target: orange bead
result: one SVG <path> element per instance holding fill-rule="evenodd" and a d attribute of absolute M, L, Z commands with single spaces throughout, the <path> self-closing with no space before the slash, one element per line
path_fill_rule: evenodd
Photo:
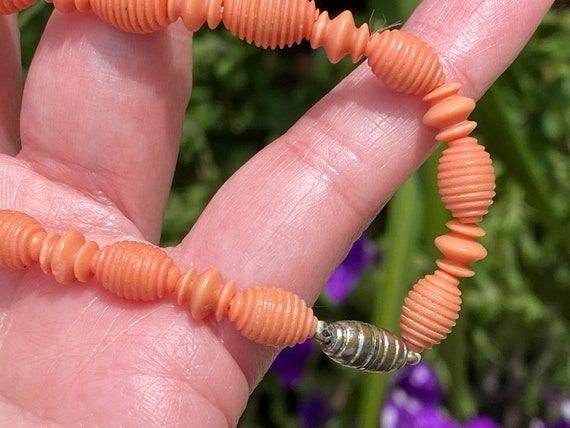
<path fill-rule="evenodd" d="M 80 232 L 74 231 L 65 232 L 62 236 L 55 234 L 49 234 L 45 240 L 41 250 L 40 264 L 45 273 L 51 273 L 58 282 L 64 284 L 70 284 L 77 280 L 76 270 L 78 270 L 83 281 L 89 280 L 93 275 L 90 269 L 90 266 L 98 250 L 98 246 L 94 243 L 87 244 L 85 237 Z"/>
<path fill-rule="evenodd" d="M 259 47 L 275 49 L 277 47 L 281 48 L 298 43 L 309 37 L 314 23 L 318 16 L 318 11 L 313 1 L 301 0 L 277 1 L 273 0 L 225 0 L 223 4 L 223 15 L 222 19 L 225 26 L 231 33 L 246 41 Z"/>
<path fill-rule="evenodd" d="M 267 287 L 253 287 L 237 293 L 231 302 L 228 318 L 245 337 L 263 345 L 279 347 L 292 346 L 305 340 L 315 334 L 318 321 L 313 312 L 300 297 L 281 288 Z"/>
<path fill-rule="evenodd" d="M 367 23 L 357 29 L 352 14 L 348 11 L 344 11 L 331 21 L 326 11 L 321 13 L 316 21 L 310 34 L 310 40 L 312 48 L 315 49 L 322 46 L 324 49 L 330 62 L 334 64 L 347 54 L 351 56 L 352 61 L 356 62 L 365 54 L 370 34 Z"/>
<path fill-rule="evenodd" d="M 233 281 L 226 283 L 222 281 L 220 273 L 217 268 L 210 268 L 198 276 L 194 268 L 182 275 L 176 285 L 177 298 L 177 302 L 182 305 L 189 301 L 190 308 L 192 316 L 195 320 L 201 320 L 215 312 L 216 319 L 220 321 L 227 316 L 231 301 L 236 293 L 235 289 L 235 285 Z"/>
<path fill-rule="evenodd" d="M 33 218 L 23 213 L 10 210 L 0 210 L 0 268 L 21 269 L 39 262 L 41 245 L 47 234 L 44 228 Z"/>
<path fill-rule="evenodd" d="M 485 235 L 485 231 L 475 224 L 466 223 L 462 223 L 458 220 L 453 220 L 446 223 L 447 227 L 452 230 L 452 233 L 438 237 L 435 241 L 436 245 L 447 258 L 436 261 L 437 266 L 442 270 L 456 277 L 470 277 L 474 275 L 474 271 L 469 266 L 470 263 L 480 260 L 486 256 L 486 250 L 482 245 L 476 242 L 476 239 Z"/>
<path fill-rule="evenodd" d="M 206 21 L 210 29 L 216 28 L 222 20 L 222 13 L 224 0 L 181 0 L 175 1 L 173 0 L 168 3 L 168 14 L 171 20 L 176 16 L 180 16 L 186 28 L 190 31 L 197 32 Z"/>
<path fill-rule="evenodd" d="M 424 124 L 443 130 L 466 120 L 475 107 L 475 101 L 470 98 L 457 95 L 452 95 L 434 104 L 424 116 L 423 121 Z"/>
<path fill-rule="evenodd" d="M 450 259 L 458 261 L 467 264 L 480 260 L 486 257 L 487 253 L 484 247 L 475 240 L 464 235 L 452 232 L 438 237 L 435 240 L 436 247 L 441 251 L 443 255 Z"/>
<path fill-rule="evenodd" d="M 459 282 L 456 278 L 437 269 L 433 275 L 428 275 L 416 283 L 406 298 L 400 317 L 401 336 L 409 349 L 418 352 L 428 349 L 442 341 L 451 330 L 457 320 L 461 304 L 460 292 L 458 288 Z"/>
<path fill-rule="evenodd" d="M 366 51 L 368 62 L 375 75 L 389 87 L 399 92 L 410 94 L 425 94 L 442 85 L 445 78 L 438 56 L 431 47 L 417 37 L 399 30 L 389 30 L 379 33 L 374 33 L 370 38 Z"/>
<path fill-rule="evenodd" d="M 445 128 L 436 135 L 436 141 L 447 142 L 459 139 L 467 136 L 476 128 L 477 124 L 476 122 L 467 120 L 465 120 Z"/>
<path fill-rule="evenodd" d="M 438 172 L 438 181 L 439 191 L 446 208 L 451 211 L 453 216 L 464 223 L 478 223 L 488 211 L 488 207 L 492 204 L 495 193 L 495 176 L 490 155 L 485 151 L 484 147 L 478 144 L 476 138 L 466 137 L 457 140 L 451 141 L 448 148 L 444 150 L 439 161 Z"/>
<path fill-rule="evenodd" d="M 444 83 L 443 85 L 437 86 L 423 97 L 423 101 L 431 103 L 432 105 L 450 96 L 457 94 L 461 88 L 461 84 L 457 83 Z"/>
<path fill-rule="evenodd" d="M 175 285 L 181 275 L 180 271 L 174 264 L 171 258 L 161 249 L 146 243 L 131 241 L 121 241 L 101 249 L 93 266 L 96 278 L 106 289 L 119 296 L 127 299 L 148 301 L 160 298 L 175 290 Z"/>

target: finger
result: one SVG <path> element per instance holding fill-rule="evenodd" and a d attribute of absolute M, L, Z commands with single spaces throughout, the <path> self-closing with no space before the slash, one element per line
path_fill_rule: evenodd
<path fill-rule="evenodd" d="M 186 239 L 173 253 L 183 266 L 192 264 L 201 270 L 212 264 L 219 266 L 226 279 L 235 279 L 241 288 L 260 284 L 275 285 L 291 290 L 312 303 L 332 271 L 342 259 L 353 241 L 370 222 L 396 189 L 423 161 L 435 147 L 434 132 L 423 126 L 421 119 L 427 108 L 418 98 L 396 94 L 375 79 L 367 65 L 362 65 L 302 118 L 288 133 L 257 155 L 233 176 L 216 195 Z M 463 83 L 470 95 L 480 96 L 486 88 L 510 63 L 527 40 L 550 5 L 551 1 L 535 0 L 520 8 L 516 1 L 493 0 L 470 5 L 460 0 L 446 2 L 444 7 L 439 0 L 426 0 L 407 25 L 407 30 L 436 45 L 450 79 Z M 268 361 L 256 346 L 236 337 L 224 340 L 251 383 L 255 384 Z M 481 65 L 473 68 L 473 54 Z M 439 27 L 449 22 L 444 32 Z M 505 34 L 512 35 L 515 39 L 505 38 Z"/>
<path fill-rule="evenodd" d="M 62 14 L 54 12 L 39 45 L 27 78 L 22 109 L 22 158 L 33 163 L 35 169 L 55 181 L 66 183 L 120 208 L 123 213 L 139 227 L 146 239 L 156 242 L 159 237 L 163 212 L 175 165 L 185 108 L 188 101 L 191 83 L 190 33 L 177 24 L 167 30 L 147 35 L 133 35 L 111 28 L 89 13 Z"/>
<path fill-rule="evenodd" d="M 0 153 L 15 155 L 19 148 L 19 117 L 21 101 L 21 73 L 20 56 L 19 35 L 16 18 L 16 15 L 0 16 L 0 65 Z"/>
<path fill-rule="evenodd" d="M 528 41 L 544 16 L 554 2 L 553 0 L 536 0 L 525 2 L 524 7 L 512 0 L 505 1 L 493 0 L 461 3 L 461 7 L 450 6 L 448 2 L 422 2 L 414 14 L 406 24 L 405 29 L 409 29 L 415 34 L 419 34 L 439 53 L 449 81 L 457 81 L 463 84 L 462 93 L 472 97 L 479 98 L 513 61 Z"/>

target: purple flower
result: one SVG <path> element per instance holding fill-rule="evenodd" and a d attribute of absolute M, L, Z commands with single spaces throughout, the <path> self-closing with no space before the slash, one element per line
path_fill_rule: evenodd
<path fill-rule="evenodd" d="M 421 406 L 421 404 L 417 400 L 411 399 L 403 390 L 395 390 L 390 395 L 383 409 L 381 416 L 381 421 L 380 426 L 384 428 L 396 428 L 411 427 L 413 426 L 414 416 Z"/>
<path fill-rule="evenodd" d="M 431 366 L 423 361 L 414 366 L 408 366 L 396 380 L 394 386 L 402 389 L 407 392 L 410 396 L 415 398 L 426 404 L 434 404 L 438 402 L 442 399 L 444 392 L 435 372 Z"/>
<path fill-rule="evenodd" d="M 309 339 L 304 342 L 296 345 L 293 347 L 283 349 L 273 363 L 272 368 L 284 386 L 291 388 L 295 387 L 298 384 L 302 377 L 306 363 L 312 351 L 312 341 Z"/>
<path fill-rule="evenodd" d="M 398 388 L 391 392 L 390 396 L 382 412 L 380 425 L 384 428 L 460 428 L 460 424 L 451 418 L 436 404 L 426 404 L 417 398 L 412 396 L 402 389 Z"/>
<path fill-rule="evenodd" d="M 415 366 L 409 366 L 394 380 L 386 403 L 381 416 L 381 426 L 387 428 L 459 428 L 463 426 L 446 413 L 440 404 L 444 394 L 443 389 L 432 367 L 423 361 Z M 500 428 L 499 424 L 487 417 L 476 417 L 466 424 L 463 428 Z"/>
<path fill-rule="evenodd" d="M 461 425 L 446 414 L 441 407 L 433 405 L 427 405 L 429 406 L 422 407 L 419 412 L 415 415 L 414 428 L 461 428 Z"/>
<path fill-rule="evenodd" d="M 366 269 L 380 262 L 380 254 L 367 234 L 363 234 L 354 244 L 344 260 L 335 270 L 326 285 L 324 293 L 330 301 L 337 304 L 342 303 L 348 298 L 360 279 Z"/>

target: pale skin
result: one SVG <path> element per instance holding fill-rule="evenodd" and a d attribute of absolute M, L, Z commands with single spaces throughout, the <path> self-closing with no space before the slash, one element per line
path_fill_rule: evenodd
<path fill-rule="evenodd" d="M 52 231 L 77 229 L 103 245 L 122 239 L 157 241 L 176 159 L 184 111 L 191 92 L 191 35 L 180 24 L 149 36 L 129 35 L 111 28 L 88 13 L 54 14 L 39 46 L 22 95 L 18 37 L 15 16 L 0 17 L 0 171 L 0 208 L 26 211 Z M 35 268 L 22 272 L 0 271 L 0 419 L 8 426 L 106 425 L 223 427 L 236 425 L 251 393 L 278 351 L 243 340 L 229 322 L 197 322 L 171 300 L 155 303 L 128 302 L 112 296 L 94 282 L 64 287 Z M 427 106 L 417 97 L 399 95 L 383 87 L 364 63 L 285 134 L 247 163 L 221 188 L 188 236 L 176 247 L 167 250 L 181 268 L 219 266 L 225 279 L 234 279 L 240 288 L 261 284 L 285 287 L 312 303 L 335 266 L 397 188 L 435 148 L 434 131 L 420 124 Z M 483 1 L 425 0 L 404 27 L 430 44 L 441 57 L 448 80 L 463 83 L 462 94 L 478 99 L 519 53 L 553 2 L 549 0 L 489 0 Z"/>

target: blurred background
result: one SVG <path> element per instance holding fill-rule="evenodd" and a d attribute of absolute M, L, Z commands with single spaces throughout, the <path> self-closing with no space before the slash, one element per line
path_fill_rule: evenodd
<path fill-rule="evenodd" d="M 376 375 L 350 371 L 327 360 L 309 343 L 284 351 L 254 393 L 240 423 L 241 427 L 494 427 L 570 427 L 570 196 L 570 2 L 558 0 L 518 59 L 479 102 L 473 117 L 479 124 L 475 132 L 492 156 L 497 174 L 497 198 L 483 224 L 488 234 L 482 240 L 490 255 L 476 265 L 477 276 L 462 281 L 463 307 L 456 329 L 442 345 L 424 354 L 424 365 L 397 375 Z M 220 185 L 257 151 L 288 129 L 300 116 L 355 67 L 348 59 L 331 66 L 322 50 L 313 51 L 305 44 L 281 51 L 265 51 L 243 43 L 222 28 L 214 31 L 204 28 L 194 36 L 194 85 L 183 131 L 180 156 L 164 222 L 163 245 L 175 245 L 186 234 Z M 446 231 L 444 223 L 449 218 L 438 197 L 436 179 L 437 153 L 402 187 L 337 270 L 315 307 L 320 319 L 361 319 L 398 332 L 399 309 L 410 285 L 434 269 L 433 261 L 440 256 L 433 244 L 434 237 Z M 316 5 L 334 15 L 350 7 L 358 25 L 366 21 L 376 30 L 405 21 L 419 0 L 320 0 Z M 40 2 L 20 14 L 23 70 L 27 69 L 53 6 Z"/>

